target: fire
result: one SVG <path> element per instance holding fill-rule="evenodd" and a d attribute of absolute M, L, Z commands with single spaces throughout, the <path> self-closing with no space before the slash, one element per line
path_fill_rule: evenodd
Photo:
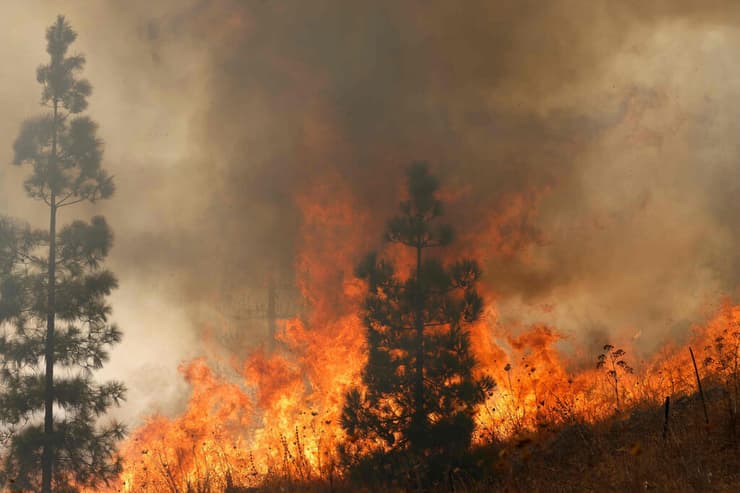
<path fill-rule="evenodd" d="M 364 330 L 357 315 L 365 287 L 353 277 L 353 266 L 368 247 L 368 232 L 379 227 L 334 186 L 323 186 L 298 201 L 304 217 L 296 261 L 297 283 L 310 309 L 299 317 L 280 321 L 274 350 L 242 348 L 246 356 L 237 364 L 226 365 L 230 370 L 215 371 L 210 361 L 201 358 L 185 364 L 179 369 L 193 389 L 185 411 L 176 417 L 153 416 L 131 434 L 122 448 L 123 466 L 120 482 L 110 490 L 129 492 L 189 491 L 220 491 L 231 485 L 255 486 L 267 479 L 327 479 L 341 475 L 336 456 L 337 445 L 346 438 L 338 422 L 346 391 L 358 382 L 364 362 Z M 696 383 L 687 346 L 667 346 L 647 361 L 635 361 L 630 347 L 623 346 L 634 372 L 618 371 L 616 381 L 596 366 L 596 354 L 589 361 L 560 351 L 556 344 L 565 337 L 554 328 L 538 324 L 515 336 L 498 326 L 495 302 L 489 301 L 485 316 L 470 328 L 481 371 L 494 377 L 498 386 L 478 412 L 478 444 L 573 422 L 593 423 L 617 414 L 614 383 L 621 398 L 621 414 L 643 405 L 658 405 L 665 397 L 693 393 Z M 721 380 L 723 369 L 715 354 L 718 337 L 724 337 L 726 351 L 737 351 L 740 326 L 740 308 L 727 301 L 713 318 L 694 329 L 689 344 L 697 353 L 703 378 Z M 529 208 L 518 202 L 513 207 L 529 213 Z M 502 220 L 511 221 L 514 210 L 506 212 Z M 496 238 L 499 232 L 487 232 L 487 238 Z M 512 245 L 501 243 L 506 252 Z"/>
<path fill-rule="evenodd" d="M 554 329 L 543 326 L 534 326 L 518 337 L 508 337 L 508 359 L 495 359 L 496 366 L 491 366 L 486 359 L 482 360 L 484 367 L 494 375 L 499 385 L 496 393 L 491 396 L 479 415 L 481 439 L 493 437 L 503 438 L 527 430 L 573 422 L 592 423 L 608 418 L 617 412 L 612 379 L 602 370 L 591 367 L 569 372 L 579 362 L 566 358 L 553 345 L 562 337 Z M 634 372 L 618 371 L 616 386 L 622 400 L 621 412 L 641 407 L 658 405 L 668 396 L 689 395 L 697 390 L 693 366 L 688 348 L 691 347 L 705 359 L 697 362 L 703 379 L 716 381 L 727 377 L 732 371 L 731 366 L 717 364 L 711 355 L 717 352 L 718 340 L 723 342 L 726 361 L 732 359 L 737 365 L 740 340 L 740 305 L 732 305 L 728 299 L 715 316 L 704 324 L 693 327 L 691 340 L 684 346 L 667 345 L 646 361 L 632 363 L 636 366 Z"/>
<path fill-rule="evenodd" d="M 134 432 L 121 451 L 127 464 L 121 476 L 122 490 L 127 491 L 158 491 L 190 485 L 197 487 L 207 483 L 221 482 L 235 472 L 241 479 L 241 472 L 248 470 L 249 456 L 244 450 L 244 438 L 241 431 L 251 425 L 253 406 L 251 399 L 244 389 L 215 375 L 202 358 L 181 366 L 180 371 L 193 388 L 186 412 L 175 420 L 170 420 L 161 416 L 152 417 L 140 428 Z"/>
<path fill-rule="evenodd" d="M 353 276 L 353 264 L 364 249 L 366 223 L 359 211 L 349 205 L 337 206 L 330 189 L 318 187 L 318 193 L 325 199 L 301 202 L 306 219 L 303 223 L 301 252 L 296 261 L 299 288 L 312 309 L 304 317 L 280 321 L 275 351 L 254 350 L 228 375 L 216 374 L 202 358 L 184 365 L 180 369 L 193 390 L 185 412 L 175 418 L 153 417 L 131 435 L 122 449 L 124 468 L 117 490 L 134 492 L 222 490 L 229 485 L 256 485 L 267 477 L 325 478 L 337 474 L 335 450 L 343 435 L 338 420 L 345 392 L 358 380 L 363 363 L 363 330 L 357 315 L 364 288 Z"/>

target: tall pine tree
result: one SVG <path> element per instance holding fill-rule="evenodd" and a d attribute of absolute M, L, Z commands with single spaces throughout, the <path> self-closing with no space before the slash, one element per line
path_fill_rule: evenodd
<path fill-rule="evenodd" d="M 446 264 L 427 252 L 450 245 L 453 237 L 451 227 L 438 223 L 443 211 L 437 192 L 439 185 L 425 163 L 415 163 L 408 170 L 408 199 L 401 204 L 400 214 L 389 221 L 386 234 L 388 240 L 413 250 L 415 262 L 407 279 L 401 278 L 392 263 L 371 253 L 357 269 L 357 276 L 367 281 L 368 290 L 363 312 L 367 333 L 368 359 L 362 375 L 364 388 L 355 388 L 348 393 L 342 416 L 342 425 L 350 438 L 365 453 L 407 450 L 419 457 L 431 455 L 448 459 L 461 455 L 469 447 L 474 426 L 474 411 L 495 385 L 489 377 L 476 377 L 476 361 L 471 351 L 469 334 L 465 326 L 479 318 L 483 302 L 475 287 L 481 273 L 476 261 L 465 259 Z"/>
<path fill-rule="evenodd" d="M 105 298 L 118 283 L 112 273 L 101 266 L 112 244 L 112 233 L 103 217 L 95 217 L 89 222 L 77 220 L 61 228 L 57 226 L 58 213 L 69 206 L 110 197 L 114 191 L 112 180 L 102 168 L 102 141 L 96 136 L 97 126 L 90 118 L 81 114 L 86 108 L 92 85 L 78 76 L 85 63 L 84 56 L 67 53 L 77 36 L 62 15 L 46 31 L 48 62 L 37 69 L 37 79 L 42 87 L 41 105 L 48 111 L 25 122 L 14 145 L 14 164 L 32 168 L 24 184 L 28 196 L 44 204 L 49 210 L 49 231 L 37 231 L 10 219 L 0 220 L 0 414 L 0 420 L 7 438 L 3 452 L 4 465 L 1 479 L 15 491 L 74 491 L 78 486 L 94 486 L 113 477 L 121 468 L 115 453 L 115 442 L 123 436 L 124 428 L 117 422 L 101 422 L 106 411 L 123 398 L 124 388 L 119 382 L 99 383 L 93 378 L 93 371 L 101 368 L 107 359 L 110 346 L 120 341 L 121 331 L 108 320 L 111 309 Z"/>

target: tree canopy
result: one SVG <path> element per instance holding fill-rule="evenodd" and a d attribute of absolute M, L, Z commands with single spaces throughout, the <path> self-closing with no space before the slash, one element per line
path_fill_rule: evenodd
<path fill-rule="evenodd" d="M 96 216 L 89 221 L 76 220 L 62 227 L 56 226 L 59 209 L 85 201 L 91 202 L 110 197 L 114 189 L 112 179 L 102 167 L 103 145 L 97 134 L 97 125 L 83 114 L 92 88 L 88 81 L 78 77 L 85 63 L 84 56 L 67 54 L 76 34 L 62 15 L 46 31 L 48 62 L 37 69 L 37 79 L 42 87 L 41 105 L 48 111 L 23 123 L 14 145 L 14 164 L 32 169 L 23 185 L 29 197 L 44 203 L 49 211 L 49 230 L 36 230 L 21 221 L 0 217 L 0 423 L 4 440 L 2 452 L 4 463 L 0 481 L 15 491 L 74 491 L 81 486 L 94 486 L 112 478 L 120 469 L 114 446 L 124 433 L 124 427 L 116 421 L 102 422 L 107 409 L 123 400 L 125 387 L 119 382 L 98 382 L 92 375 L 108 361 L 110 347 L 121 340 L 121 330 L 109 320 L 111 309 L 105 298 L 117 287 L 116 277 L 102 266 L 112 245 L 113 235 L 104 217 Z"/>
<path fill-rule="evenodd" d="M 416 264 L 407 278 L 402 278 L 393 262 L 382 258 L 376 253 L 370 253 L 356 269 L 356 275 L 367 282 L 367 291 L 362 315 L 366 328 L 368 359 L 362 374 L 362 385 L 348 392 L 342 416 L 342 425 L 349 437 L 353 449 L 360 454 L 370 452 L 407 451 L 418 456 L 438 455 L 450 464 L 470 447 L 476 408 L 494 388 L 494 380 L 477 374 L 467 326 L 479 318 L 483 302 L 475 287 L 482 273 L 476 261 L 467 258 L 448 262 L 426 253 L 430 249 L 448 246 L 452 243 L 452 228 L 439 222 L 443 212 L 442 202 L 437 198 L 438 182 L 425 163 L 415 163 L 407 169 L 407 199 L 400 204 L 400 213 L 388 222 L 386 240 L 412 248 L 416 255 Z"/>

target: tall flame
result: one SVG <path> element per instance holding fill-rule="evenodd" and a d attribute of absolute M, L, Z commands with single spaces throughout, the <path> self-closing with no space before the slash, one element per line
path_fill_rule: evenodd
<path fill-rule="evenodd" d="M 367 230 L 375 227 L 372 218 L 358 210 L 340 188 L 323 185 L 298 201 L 304 216 L 296 264 L 298 286 L 310 309 L 300 317 L 280 321 L 274 350 L 242 348 L 246 357 L 224 370 L 214 371 L 214 362 L 201 358 L 182 365 L 180 371 L 193 389 L 185 411 L 176 417 L 152 416 L 128 438 L 122 448 L 123 470 L 115 491 L 140 492 L 220 490 L 230 485 L 253 486 L 269 478 L 328 479 L 338 474 L 336 447 L 345 438 L 338 421 L 346 391 L 359 383 L 364 360 L 364 331 L 358 313 L 365 286 L 353 277 L 353 265 L 367 248 Z M 615 390 L 621 398 L 622 411 L 661 402 L 665 397 L 694 392 L 693 370 L 687 348 L 668 345 L 645 362 L 629 361 L 636 371 L 616 373 L 616 382 L 605 370 L 595 368 L 596 354 L 587 365 L 574 356 L 566 356 L 555 344 L 565 336 L 552 327 L 538 324 L 515 336 L 499 327 L 495 303 L 490 300 L 484 317 L 470 328 L 481 372 L 494 376 L 498 386 L 478 411 L 476 440 L 480 443 L 562 423 L 598 421 L 616 413 Z M 740 308 L 727 301 L 715 316 L 701 326 L 694 327 L 690 344 L 704 357 L 715 351 L 718 337 L 739 339 Z M 481 234 L 505 252 L 513 248 L 511 237 L 495 243 L 500 232 L 493 228 Z M 531 210 L 519 200 L 498 219 L 499 223 Z M 722 378 L 722 365 L 706 363 L 701 369 L 710 378 Z M 403 252 L 388 247 L 386 253 L 402 261 Z M 626 359 L 632 358 L 631 348 L 622 346 L 627 350 Z"/>

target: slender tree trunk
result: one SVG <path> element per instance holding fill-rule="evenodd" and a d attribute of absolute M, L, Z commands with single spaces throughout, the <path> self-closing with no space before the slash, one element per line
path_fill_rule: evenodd
<path fill-rule="evenodd" d="M 615 392 L 616 402 L 616 408 L 617 412 L 621 412 L 621 408 L 619 392 L 618 383 L 617 379 L 615 378 L 614 388 Z"/>
<path fill-rule="evenodd" d="M 424 334 L 423 305 L 421 274 L 422 246 L 419 243 L 416 248 L 417 252 L 415 311 L 416 338 L 417 338 L 414 398 L 414 415 L 412 420 L 413 436 L 417 442 L 423 437 L 424 430 L 426 423 L 426 416 L 424 406 Z"/>
<path fill-rule="evenodd" d="M 614 383 L 614 388 L 616 400 L 616 410 L 618 413 L 621 412 L 620 399 L 619 393 L 618 378 L 617 373 L 616 366 L 612 360 L 612 364 L 614 375 L 613 379 Z"/>
<path fill-rule="evenodd" d="M 42 456 L 42 493 L 51 493 L 52 489 L 53 461 L 54 461 L 53 436 L 54 370 L 55 307 L 56 247 L 56 196 L 53 183 L 52 182 L 50 196 L 49 261 L 48 270 L 47 331 L 45 345 L 45 383 L 44 402 L 45 406 L 44 423 L 44 444 Z M 49 165 L 52 171 L 51 175 L 53 178 L 57 157 L 57 125 L 58 115 L 57 102 L 55 99 L 54 106 L 52 145 Z"/>

